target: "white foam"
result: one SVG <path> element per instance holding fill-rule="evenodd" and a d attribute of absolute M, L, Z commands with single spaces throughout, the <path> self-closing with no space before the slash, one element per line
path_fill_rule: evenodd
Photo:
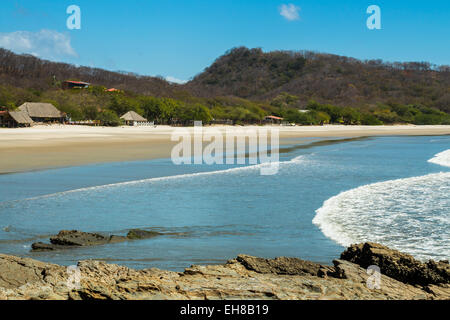
<path fill-rule="evenodd" d="M 446 172 L 417 177 L 387 181 L 363 186 L 358 188 L 343 192 L 325 201 L 322 207 L 316 211 L 316 215 L 313 221 L 322 231 L 329 238 L 344 246 L 369 241 L 378 242 L 391 247 L 411 254 L 420 259 L 448 259 L 450 255 L 450 172 Z"/>
<path fill-rule="evenodd" d="M 435 155 L 432 159 L 428 160 L 428 162 L 436 164 L 443 166 L 450 167 L 450 149 L 445 151 L 444 151 Z"/>
<path fill-rule="evenodd" d="M 68 194 L 88 191 L 101 190 L 121 187 L 126 186 L 130 186 L 142 184 L 147 184 L 165 181 L 199 177 L 204 176 L 226 174 L 230 174 L 248 171 L 253 171 L 258 170 L 265 166 L 269 166 L 274 164 L 275 162 L 270 163 L 264 163 L 233 168 L 222 170 L 203 172 L 160 177 L 144 179 L 104 185 L 82 188 L 59 192 L 26 199 L 19 201 L 29 201 L 58 196 L 63 196 Z M 305 156 L 301 155 L 292 159 L 288 161 L 284 161 L 278 162 L 279 165 L 296 164 L 304 160 Z"/>

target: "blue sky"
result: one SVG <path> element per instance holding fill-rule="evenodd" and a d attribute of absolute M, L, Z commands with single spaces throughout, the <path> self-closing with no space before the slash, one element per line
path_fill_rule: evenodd
<path fill-rule="evenodd" d="M 290 0 L 284 1 L 258 0 L 147 0 L 108 1 L 104 0 L 2 0 L 0 6 L 0 46 L 20 53 L 25 52 L 52 60 L 108 69 L 134 72 L 145 75 L 160 75 L 177 79 L 186 80 L 196 75 L 229 49 L 237 46 L 260 47 L 265 51 L 278 50 L 310 50 L 350 56 L 362 59 L 382 59 L 388 61 L 427 61 L 438 64 L 450 64 L 450 0 L 419 1 L 415 0 L 339 0 Z M 378 5 L 381 10 L 382 30 L 369 30 L 365 23 L 369 16 L 366 12 L 369 5 Z M 67 7 L 74 4 L 81 8 L 81 30 L 70 30 L 66 27 Z"/>

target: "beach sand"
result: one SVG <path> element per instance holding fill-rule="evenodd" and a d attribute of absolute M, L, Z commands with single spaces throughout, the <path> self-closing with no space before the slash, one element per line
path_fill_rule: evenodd
<path fill-rule="evenodd" d="M 171 141 L 171 134 L 175 128 L 167 126 L 149 127 L 97 127 L 53 125 L 49 126 L 42 125 L 29 128 L 22 128 L 12 129 L 0 128 L 0 173 L 8 173 L 95 163 L 140 160 L 163 158 L 170 158 L 171 151 L 176 142 Z M 293 143 L 291 138 L 330 137 L 386 136 L 393 135 L 450 135 L 450 126 L 417 126 L 409 125 L 387 126 L 331 126 L 285 127 L 271 127 L 279 129 L 280 137 L 280 144 Z M 205 133 L 213 128 L 221 131 L 230 130 L 236 131 L 242 129 L 243 127 L 216 126 L 203 128 Z M 183 128 L 191 132 L 194 128 Z M 247 129 L 261 127 L 245 127 Z"/>

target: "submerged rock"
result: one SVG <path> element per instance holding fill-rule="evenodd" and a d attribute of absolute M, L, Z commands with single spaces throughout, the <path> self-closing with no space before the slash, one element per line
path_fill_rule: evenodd
<path fill-rule="evenodd" d="M 420 262 L 410 255 L 387 247 L 380 244 L 367 242 L 369 243 L 352 245 L 340 255 L 342 260 L 346 260 L 359 265 L 364 268 L 374 265 L 378 266 L 383 274 L 399 281 L 413 285 L 417 285 L 426 286 L 432 284 L 450 284 L 450 265 L 444 261 L 438 262 L 431 260 L 425 263 Z"/>
<path fill-rule="evenodd" d="M 89 233 L 76 230 L 62 230 L 57 235 L 50 237 L 50 244 L 39 242 L 32 244 L 32 251 L 47 251 L 67 249 L 77 247 L 102 245 L 122 242 L 130 240 L 146 239 L 158 236 L 163 234 L 157 232 L 134 229 L 128 232 L 127 236 L 121 236 L 113 235 L 107 236 L 96 233 Z"/>
<path fill-rule="evenodd" d="M 138 229 L 133 229 L 128 232 L 127 237 L 129 239 L 135 240 L 136 239 L 146 239 L 151 238 L 162 235 L 161 233 L 153 231 L 149 231 Z"/>
<path fill-rule="evenodd" d="M 73 246 L 66 246 L 50 244 L 45 243 L 41 242 L 37 242 L 39 243 L 33 243 L 31 247 L 32 247 L 32 251 L 51 251 L 55 250 L 68 249 L 72 247 Z"/>
<path fill-rule="evenodd" d="M 40 242 L 32 244 L 32 251 L 46 251 L 66 249 L 75 247 L 86 246 L 104 245 L 105 244 L 122 242 L 129 240 L 125 237 L 112 235 L 110 236 L 105 236 L 100 234 L 94 233 L 88 233 L 75 230 L 68 231 L 64 230 L 58 233 L 57 235 L 50 238 L 50 244 Z"/>
<path fill-rule="evenodd" d="M 116 243 L 123 242 L 128 240 L 128 238 L 123 236 L 111 235 L 109 238 L 109 242 L 107 243 Z"/>
<path fill-rule="evenodd" d="M 66 246 L 85 246 L 100 245 L 104 244 L 109 243 L 110 237 L 107 237 L 100 234 L 92 233 L 88 233 L 75 230 L 70 231 L 64 230 L 59 232 L 56 236 L 50 238 L 50 242 L 55 245 Z"/>

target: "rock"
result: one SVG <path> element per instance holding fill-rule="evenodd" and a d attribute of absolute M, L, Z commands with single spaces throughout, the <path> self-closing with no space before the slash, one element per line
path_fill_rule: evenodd
<path fill-rule="evenodd" d="M 378 274 L 378 282 L 377 286 L 374 286 L 372 290 L 383 294 L 392 299 L 403 299 L 400 297 L 408 296 L 410 300 L 418 300 L 429 299 L 432 297 L 426 294 L 428 293 L 421 288 L 406 284 L 391 278 L 382 274 Z M 368 280 L 373 274 L 368 274 L 367 270 L 356 264 L 343 260 L 334 260 L 333 262 L 335 266 L 336 272 L 335 274 L 340 278 L 349 280 L 353 283 L 358 283 L 368 288 Z M 438 296 L 444 296 L 443 292 L 439 292 Z M 450 292 L 446 293 L 450 295 Z"/>
<path fill-rule="evenodd" d="M 423 263 L 415 259 L 410 255 L 394 250 L 382 245 L 374 243 L 365 243 L 351 246 L 341 254 L 341 259 L 356 263 L 365 269 L 372 265 L 378 266 L 383 274 L 404 283 L 416 285 L 426 286 L 430 284 L 446 284 L 450 283 L 450 266 L 444 262 L 435 262 L 431 260 L 427 263 Z"/>
<path fill-rule="evenodd" d="M 31 247 L 32 247 L 32 251 L 50 251 L 64 249 L 70 248 L 72 246 L 66 246 L 50 244 L 39 242 L 37 243 L 33 243 Z"/>
<path fill-rule="evenodd" d="M 370 276 L 364 267 L 352 262 L 340 259 L 333 262 L 335 266 L 325 266 L 295 258 L 266 259 L 241 255 L 223 265 L 193 266 L 181 273 L 154 269 L 136 270 L 122 266 L 89 260 L 78 262 L 79 287 L 70 287 L 73 273 L 64 267 L 24 258 L 0 255 L 0 299 L 36 299 L 40 300 L 65 299 L 77 300 L 94 299 L 132 300 L 155 299 L 161 300 L 247 299 L 271 300 L 276 299 L 290 300 L 319 299 L 334 300 L 338 299 L 377 300 L 450 299 L 450 284 L 431 284 L 425 287 L 411 285 L 407 283 L 403 283 L 384 274 L 380 274 L 379 287 L 371 288 L 366 284 Z M 440 263 L 426 266 L 436 272 L 444 272 Z"/>
<path fill-rule="evenodd" d="M 130 230 L 127 235 L 127 238 L 132 240 L 139 239 L 145 239 L 155 237 L 163 234 L 153 231 L 149 231 L 137 229 L 132 229 L 134 230 Z"/>
<path fill-rule="evenodd" d="M 45 269 L 61 269 L 62 267 L 37 261 L 29 258 L 22 258 L 0 254 L 0 287 L 9 289 L 16 288 L 24 285 L 41 281 L 45 278 Z"/>
<path fill-rule="evenodd" d="M 75 247 L 100 245 L 123 242 L 125 241 L 139 239 L 146 239 L 161 235 L 161 233 L 152 231 L 148 231 L 137 229 L 130 230 L 127 236 L 119 236 L 115 235 L 107 236 L 95 233 L 88 233 L 76 230 L 70 230 L 72 231 L 64 230 L 60 231 L 57 235 L 50 238 L 50 244 L 39 242 L 32 244 L 32 251 L 48 251 L 66 249 Z"/>
<path fill-rule="evenodd" d="M 59 234 L 50 238 L 50 244 L 40 242 L 32 244 L 32 251 L 48 251 L 66 249 L 82 246 L 87 246 L 102 245 L 112 243 L 116 243 L 126 241 L 129 239 L 126 237 L 113 235 L 109 236 L 105 236 L 100 234 L 92 233 L 88 233 L 75 230 L 69 231 L 64 230 L 57 233 Z"/>
<path fill-rule="evenodd" d="M 59 232 L 56 236 L 50 238 L 50 242 L 55 245 L 70 246 L 85 246 L 100 245 L 104 244 L 109 243 L 110 238 L 99 234 L 82 232 L 75 230 L 70 231 L 64 230 Z"/>
<path fill-rule="evenodd" d="M 267 259 L 249 256 L 247 255 L 239 255 L 236 260 L 243 265 L 248 269 L 260 273 L 270 273 L 274 274 L 295 275 L 303 275 L 308 274 L 318 276 L 319 270 L 324 267 L 319 264 L 295 258 L 279 257 L 275 259 Z"/>
<path fill-rule="evenodd" d="M 128 238 L 124 236 L 111 235 L 109 239 L 109 242 L 107 243 L 116 243 L 123 242 L 128 240 Z"/>
<path fill-rule="evenodd" d="M 446 284 L 444 285 L 438 285 L 440 286 L 434 285 L 430 285 L 424 288 L 425 291 L 432 294 L 440 299 L 445 300 L 450 300 L 450 285 Z"/>

